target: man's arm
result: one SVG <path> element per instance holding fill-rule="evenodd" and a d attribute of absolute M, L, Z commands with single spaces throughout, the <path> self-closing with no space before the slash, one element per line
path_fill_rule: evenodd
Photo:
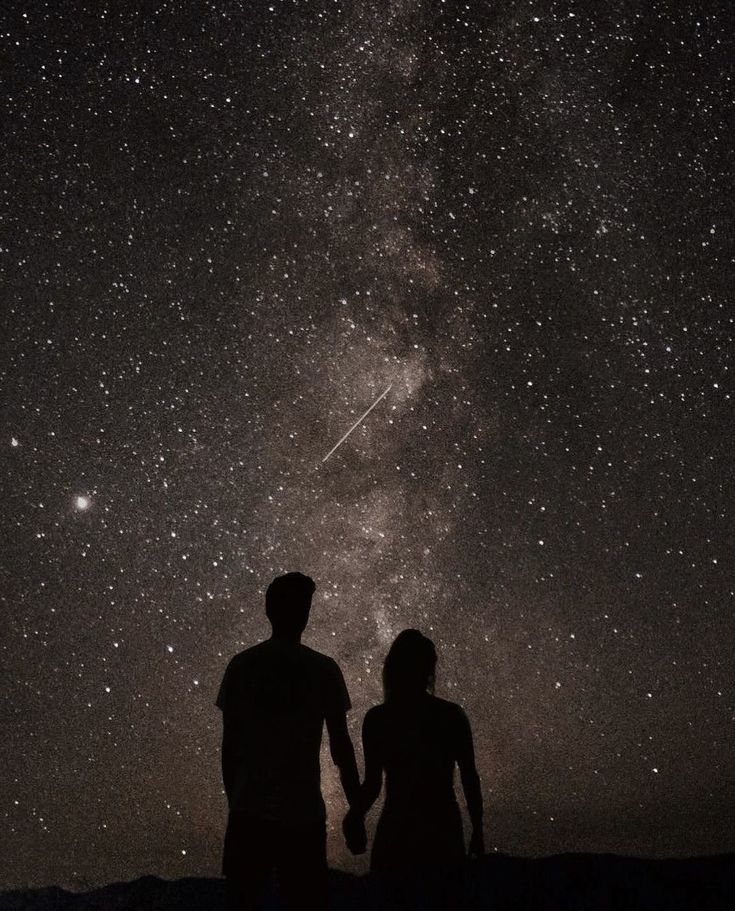
<path fill-rule="evenodd" d="M 348 731 L 346 715 L 345 711 L 335 711 L 326 717 L 326 722 L 330 745 L 331 756 L 340 773 L 341 783 L 350 808 L 354 806 L 357 800 L 359 792 L 359 777 L 353 745 Z"/>

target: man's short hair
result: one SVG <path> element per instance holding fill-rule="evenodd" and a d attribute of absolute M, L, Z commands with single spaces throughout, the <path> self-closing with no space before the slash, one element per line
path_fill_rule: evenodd
<path fill-rule="evenodd" d="M 306 624 L 311 600 L 316 587 L 314 579 L 299 572 L 290 572 L 273 579 L 266 591 L 266 614 L 274 629 L 302 631 Z"/>

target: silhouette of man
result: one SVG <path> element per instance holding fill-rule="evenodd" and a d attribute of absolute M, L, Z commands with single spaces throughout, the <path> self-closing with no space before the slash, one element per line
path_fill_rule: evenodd
<path fill-rule="evenodd" d="M 307 624 L 315 585 L 311 578 L 294 571 L 273 579 L 266 592 L 266 614 L 272 626 L 272 637 L 234 656 L 226 668 L 216 703 L 223 713 L 222 772 L 229 808 L 221 871 L 227 880 L 228 908 L 245 911 L 259 907 L 268 878 L 274 872 L 285 907 L 323 911 L 327 906 L 326 812 L 320 786 L 320 750 L 323 726 L 326 721 L 332 759 L 338 767 L 346 799 L 352 808 L 359 792 L 359 777 L 345 716 L 351 705 L 344 678 L 336 661 L 300 643 Z M 351 836 L 352 847 L 361 840 L 361 832 Z"/>

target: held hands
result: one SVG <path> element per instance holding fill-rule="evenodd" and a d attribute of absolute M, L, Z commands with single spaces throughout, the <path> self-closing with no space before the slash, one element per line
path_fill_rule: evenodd
<path fill-rule="evenodd" d="M 365 853 L 367 849 L 367 836 L 363 816 L 355 810 L 350 809 L 345 816 L 343 822 L 342 827 L 345 840 L 348 848 L 353 855 L 359 855 Z"/>
<path fill-rule="evenodd" d="M 482 857 L 485 853 L 483 829 L 482 828 L 473 828 L 470 838 L 468 850 L 468 857 L 472 859 Z"/>

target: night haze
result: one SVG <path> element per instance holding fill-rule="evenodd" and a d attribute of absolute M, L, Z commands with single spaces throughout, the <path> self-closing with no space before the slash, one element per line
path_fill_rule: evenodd
<path fill-rule="evenodd" d="M 735 850 L 733 397 L 733 6 L 724 2 L 532 2 L 213 0 L 206 4 L 3 4 L 0 32 L 6 65 L 0 236 L 3 515 L 2 546 L 0 809 L 3 821 L 2 888 L 98 885 L 145 875 L 217 876 L 227 812 L 219 764 L 221 721 L 214 699 L 231 655 L 269 635 L 263 593 L 276 574 L 299 569 L 317 582 L 305 643 L 339 661 L 354 705 L 348 719 L 359 757 L 362 716 L 382 698 L 381 665 L 395 635 L 412 626 L 433 639 L 438 655 L 436 693 L 463 706 L 471 723 L 484 796 L 486 850 L 528 857 L 577 851 L 682 858 Z M 362 873 L 368 863 L 347 853 L 339 826 L 346 803 L 324 749 L 323 775 L 331 866 Z"/>

